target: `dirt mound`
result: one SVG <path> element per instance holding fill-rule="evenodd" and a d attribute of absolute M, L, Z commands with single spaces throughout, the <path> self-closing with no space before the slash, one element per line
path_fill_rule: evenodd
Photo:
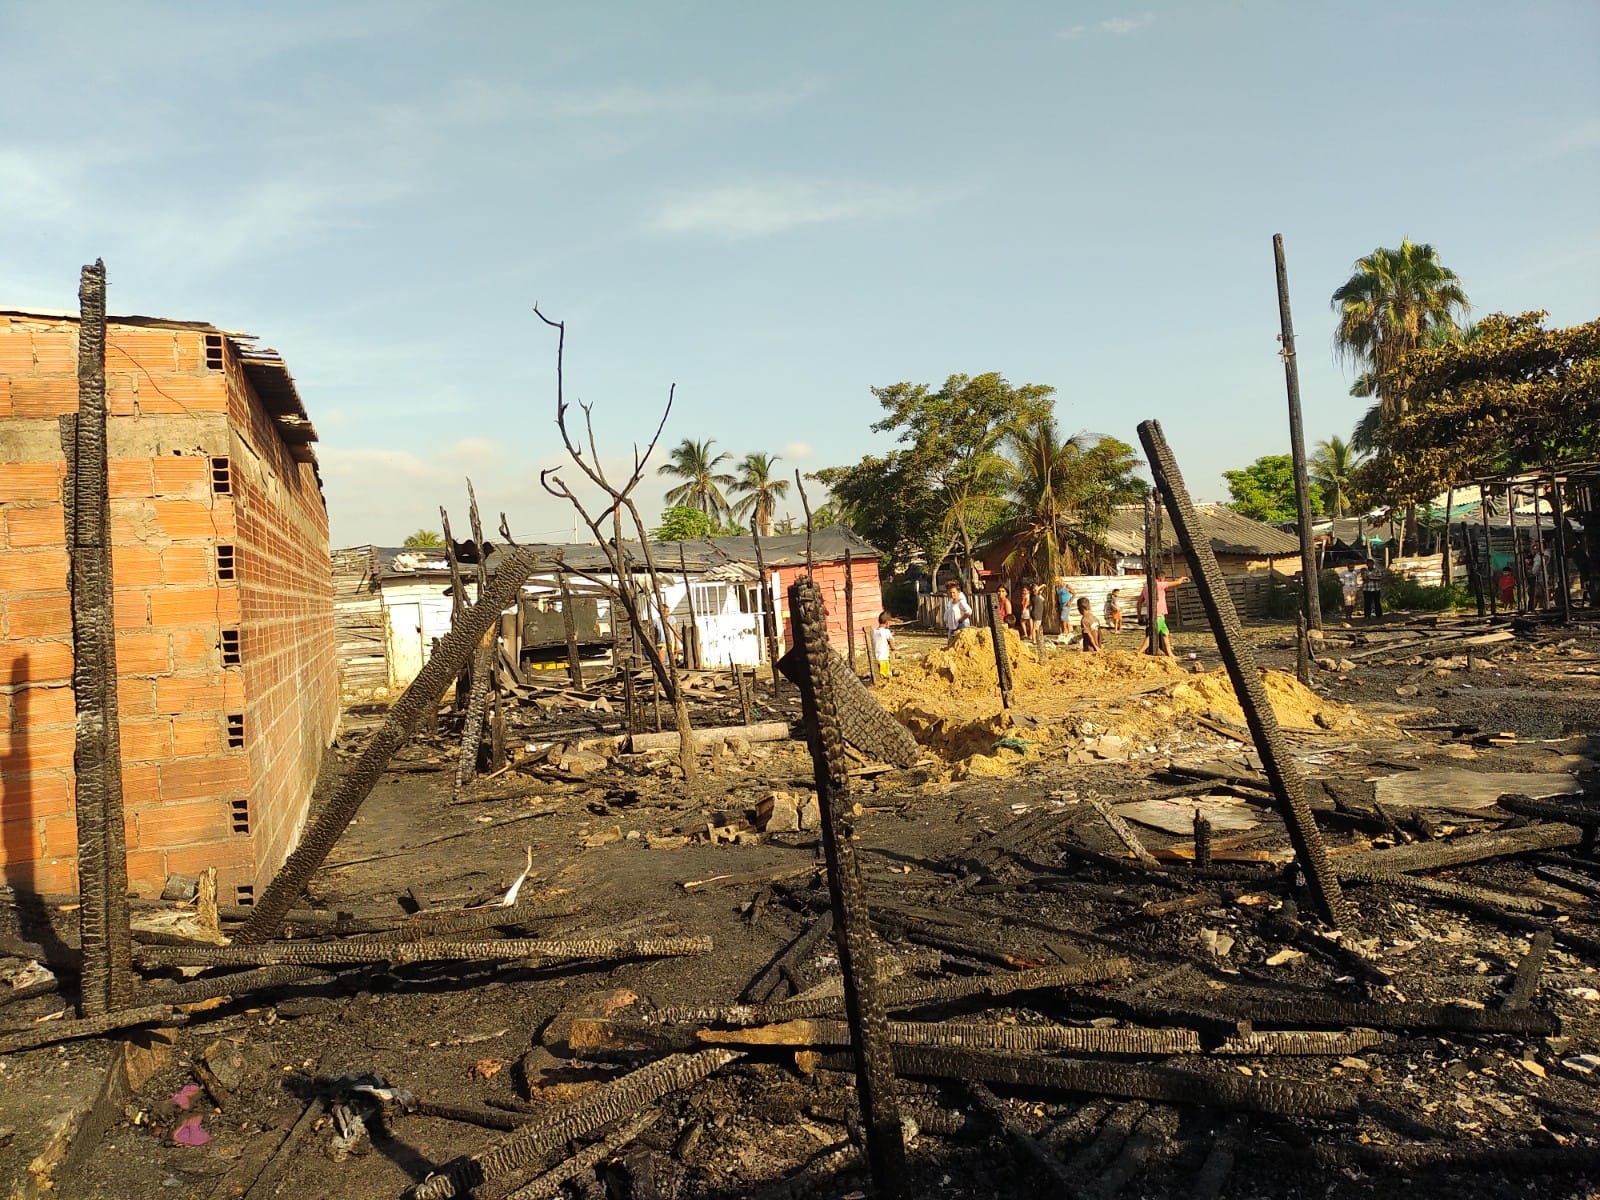
<path fill-rule="evenodd" d="M 1270 670 L 1263 673 L 1263 682 L 1280 727 L 1297 730 L 1353 728 L 1363 723 L 1342 706 L 1319 696 L 1289 674 Z M 1224 670 L 1219 669 L 1175 684 L 1167 693 L 1178 712 L 1200 715 L 1212 712 L 1240 724 L 1245 722 L 1232 685 Z"/>
<path fill-rule="evenodd" d="M 1001 707 L 991 635 L 982 629 L 962 632 L 953 646 L 932 650 L 922 659 L 897 665 L 895 678 L 878 685 L 877 698 L 903 721 L 920 743 L 950 766 L 952 778 L 1008 776 L 1047 754 L 1070 750 L 1109 734 L 1138 751 L 1169 741 L 1176 732 L 1206 734 L 1191 718 L 1209 714 L 1243 726 L 1243 716 L 1224 670 L 1190 675 L 1178 660 L 1114 650 L 1091 654 L 1049 648 L 1043 660 L 1011 630 L 1005 633 L 1014 682 L 1013 709 L 1038 719 L 1037 726 L 1015 723 Z M 1362 727 L 1363 721 L 1341 705 L 1322 698 L 1283 672 L 1267 671 L 1263 680 L 1280 725 L 1288 730 L 1347 730 Z"/>

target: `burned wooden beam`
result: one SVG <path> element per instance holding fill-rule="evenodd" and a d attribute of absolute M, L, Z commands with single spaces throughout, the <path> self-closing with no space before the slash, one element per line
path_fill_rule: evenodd
<path fill-rule="evenodd" d="M 473 653 L 485 633 L 495 624 L 541 559 L 537 552 L 523 547 L 506 555 L 489 587 L 441 640 L 426 664 L 392 708 L 386 721 L 369 739 L 359 759 L 340 777 L 316 818 L 255 905 L 252 916 L 235 935 L 235 944 L 261 943 L 271 937 L 377 783 L 394 752 L 407 741 L 425 713 L 435 708 L 444 690 Z"/>
<path fill-rule="evenodd" d="M 182 1025 L 187 1019 L 168 1004 L 162 1003 L 112 1011 L 85 1018 L 41 1022 L 29 1029 L 0 1035 L 0 1053 L 12 1053 L 84 1038 L 101 1036 L 113 1031 L 141 1026 L 162 1025 Z"/>
<path fill-rule="evenodd" d="M 966 1088 L 968 1094 L 982 1111 L 997 1125 L 1005 1136 L 1048 1174 L 1058 1187 L 1065 1189 L 1067 1194 L 1075 1194 L 1080 1181 L 1051 1150 L 1026 1131 L 1000 1100 L 983 1083 L 969 1082 Z"/>
<path fill-rule="evenodd" d="M 804 961 L 813 953 L 819 943 L 832 932 L 834 920 L 834 913 L 829 909 L 791 942 L 788 947 L 747 984 L 740 997 L 745 1003 L 762 1003 L 767 1001 L 780 984 L 784 970 Z"/>
<path fill-rule="evenodd" d="M 72 685 L 76 715 L 74 757 L 77 857 L 82 905 L 79 915 L 82 967 L 79 1008 L 86 1018 L 125 1007 L 132 997 L 131 950 L 117 693 L 117 668 L 108 482 L 106 376 L 106 276 L 103 261 L 82 267 L 79 292 L 78 409 L 63 427 L 67 462 L 66 532 L 69 545 L 73 643 Z"/>
<path fill-rule="evenodd" d="M 1187 1069 L 966 1050 L 906 1046 L 894 1048 L 897 1068 L 906 1075 L 1041 1088 L 1157 1102 L 1244 1110 L 1314 1118 L 1338 1117 L 1355 1111 L 1357 1101 L 1353 1092 L 1334 1086 L 1300 1084 L 1266 1077 L 1203 1073 Z"/>
<path fill-rule="evenodd" d="M 415 1186 L 412 1200 L 442 1200 L 469 1195 L 480 1186 L 545 1157 L 569 1141 L 619 1119 L 629 1117 L 668 1094 L 693 1085 L 740 1056 L 737 1052 L 714 1048 L 691 1055 L 673 1055 L 610 1082 L 604 1083 L 543 1119 L 519 1129 L 481 1153 L 457 1159 Z"/>
<path fill-rule="evenodd" d="M 1141 864 L 1149 868 L 1159 870 L 1160 864 L 1145 846 L 1142 841 L 1121 816 L 1115 812 L 1107 802 L 1095 797 L 1090 797 L 1088 802 L 1106 825 Z"/>
<path fill-rule="evenodd" d="M 1526 1008 L 1533 998 L 1544 962 L 1553 944 L 1553 934 L 1547 930 L 1540 930 L 1532 939 L 1529 950 L 1517 967 L 1511 988 L 1500 1007 L 1505 1010 L 1517 1010 Z"/>
<path fill-rule="evenodd" d="M 831 685 L 843 740 L 870 758 L 904 768 L 913 766 L 921 759 L 922 749 L 910 732 L 876 700 L 872 693 L 852 671 L 841 657 L 824 643 L 818 654 L 819 662 Z M 778 667 L 791 682 L 799 685 L 802 670 L 797 654 L 798 643 L 779 660 Z"/>
<path fill-rule="evenodd" d="M 1321 917 L 1334 927 L 1349 927 L 1355 916 L 1346 902 L 1314 820 L 1302 778 L 1280 729 L 1252 649 L 1243 632 L 1208 538 L 1204 535 L 1177 464 L 1157 421 L 1144 421 L 1138 427 L 1139 437 L 1153 466 L 1178 538 L 1187 556 L 1228 673 L 1280 811 Z"/>
<path fill-rule="evenodd" d="M 507 1194 L 504 1200 L 541 1200 L 559 1195 L 564 1184 L 585 1175 L 633 1141 L 658 1119 L 657 1110 L 648 1109 L 624 1121 L 602 1139 L 591 1144 Z"/>
<path fill-rule="evenodd" d="M 1580 844 L 1584 835 L 1578 826 L 1559 823 L 1549 823 L 1463 836 L 1443 841 L 1416 843 L 1353 854 L 1337 860 L 1334 870 L 1341 874 L 1349 870 L 1394 873 L 1432 870 L 1534 851 L 1556 849 Z"/>
<path fill-rule="evenodd" d="M 798 579 L 789 589 L 789 607 L 795 639 L 790 676 L 799 688 L 819 803 L 828 884 L 844 988 L 845 1007 L 850 1026 L 864 1130 L 865 1151 L 876 1192 L 887 1200 L 908 1200 L 904 1141 L 895 1086 L 894 1066 L 875 969 L 871 921 L 848 820 L 849 768 L 845 753 L 846 728 L 829 659 L 837 659 L 829 647 L 820 594 L 811 577 Z M 844 671 L 867 704 L 883 713 L 847 666 Z"/>
<path fill-rule="evenodd" d="M 355 941 L 247 944 L 227 946 L 141 947 L 137 955 L 142 964 L 152 966 L 240 965 L 324 965 L 382 962 L 397 965 L 425 962 L 465 961 L 474 962 L 538 960 L 549 962 L 610 958 L 667 957 L 710 952 L 712 940 L 704 936 L 679 937 L 633 938 L 502 939 L 490 941 L 359 942 Z"/>
<path fill-rule="evenodd" d="M 952 1002 L 977 996 L 995 997 L 1063 987 L 1125 976 L 1131 967 L 1128 958 L 1112 958 L 1085 963 L 928 981 L 907 981 L 880 985 L 880 998 L 886 1009 L 905 1009 L 927 1004 Z M 667 1006 L 645 1015 L 648 1022 L 664 1024 L 701 1023 L 734 1026 L 747 1026 L 835 1014 L 843 1007 L 842 995 L 792 999 L 764 1004 L 724 1006 Z"/>

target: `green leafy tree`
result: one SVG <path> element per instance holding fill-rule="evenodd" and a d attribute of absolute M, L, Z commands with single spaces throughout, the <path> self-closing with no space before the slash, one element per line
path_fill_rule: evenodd
<path fill-rule="evenodd" d="M 1289 454 L 1261 456 L 1246 468 L 1222 472 L 1232 495 L 1231 507 L 1243 515 L 1267 523 L 1283 523 L 1297 520 L 1297 513 L 1292 459 Z M 1322 513 L 1322 496 L 1313 489 L 1310 495 L 1313 514 Z"/>
<path fill-rule="evenodd" d="M 424 549 L 443 548 L 444 542 L 442 535 L 437 531 L 426 529 L 418 529 L 406 538 L 403 543 L 404 547 L 410 549 Z"/>
<path fill-rule="evenodd" d="M 867 456 L 853 465 L 820 469 L 810 475 L 827 486 L 839 520 L 833 522 L 846 525 L 882 551 L 892 562 L 903 564 L 925 551 L 934 539 L 942 518 L 939 500 L 932 490 L 931 481 L 923 474 L 911 469 L 909 456 L 898 450 L 883 456 Z M 776 523 L 777 532 L 792 532 L 796 523 L 790 516 Z"/>
<path fill-rule="evenodd" d="M 1351 504 L 1354 472 L 1364 456 L 1350 443 L 1335 435 L 1318 443 L 1308 461 L 1310 484 L 1320 492 L 1322 510 L 1339 517 L 1346 516 Z"/>
<path fill-rule="evenodd" d="M 1030 383 L 1014 388 L 997 372 L 974 376 L 950 375 L 939 390 L 906 382 L 871 389 L 887 415 L 871 426 L 875 431 L 896 433 L 903 448 L 896 464 L 902 479 L 910 485 L 919 521 L 911 536 L 929 550 L 929 562 L 941 562 L 958 544 L 970 563 L 975 538 L 1003 516 L 1009 467 L 997 451 L 1007 427 L 1048 416 L 1054 388 Z"/>
<path fill-rule="evenodd" d="M 662 512 L 659 525 L 650 531 L 650 537 L 656 541 L 681 541 L 698 540 L 715 534 L 719 531 L 713 519 L 698 508 L 682 504 L 671 506 Z"/>
<path fill-rule="evenodd" d="M 1138 500 L 1145 487 L 1133 474 L 1139 463 L 1132 446 L 1117 439 L 1085 433 L 1060 440 L 1053 415 L 1036 415 L 1007 429 L 1003 446 L 1009 468 L 1010 511 L 1006 519 L 988 533 L 988 541 L 1005 548 L 1004 564 L 1014 576 L 1048 580 L 1060 573 L 1076 573 L 1081 568 L 1103 563 L 1113 557 L 1101 538 L 1116 505 Z"/>
<path fill-rule="evenodd" d="M 762 536 L 771 536 L 776 503 L 787 495 L 791 482 L 774 472 L 778 457 L 757 452 L 747 453 L 741 461 L 731 489 L 734 494 L 742 497 L 733 505 L 732 515 L 746 525 L 752 516 Z"/>
<path fill-rule="evenodd" d="M 1421 348 L 1403 358 L 1389 377 L 1391 386 L 1406 400 L 1405 414 L 1392 431 L 1388 467 L 1394 491 L 1405 500 L 1419 502 L 1452 485 L 1470 478 L 1517 472 L 1548 463 L 1600 457 L 1600 320 L 1565 328 L 1545 329 L 1543 311 L 1512 316 L 1494 314 L 1477 323 L 1474 338 Z"/>
<path fill-rule="evenodd" d="M 729 514 L 729 504 L 723 489 L 736 483 L 734 475 L 718 468 L 731 457 L 726 453 L 713 453 L 714 439 L 699 441 L 685 439 L 669 453 L 669 461 L 657 468 L 658 475 L 674 477 L 684 481 L 667 492 L 665 498 L 669 505 L 694 507 L 715 521 Z"/>

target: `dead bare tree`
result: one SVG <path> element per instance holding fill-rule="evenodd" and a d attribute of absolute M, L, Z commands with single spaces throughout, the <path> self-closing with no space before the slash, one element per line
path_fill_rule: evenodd
<path fill-rule="evenodd" d="M 666 609 L 646 527 L 632 497 L 670 413 L 676 389 L 672 385 L 659 423 L 642 454 L 635 443 L 632 472 L 620 488 L 609 479 L 596 446 L 591 405 L 580 402 L 585 426 L 582 443 L 574 440 L 567 421 L 569 405 L 564 396 L 564 323 L 550 319 L 535 304 L 534 313 L 543 323 L 557 330 L 557 424 L 567 453 L 589 481 L 605 493 L 610 502 L 599 514 L 591 514 L 558 473 L 560 468 L 542 469 L 539 480 L 547 492 L 570 503 L 587 526 L 610 563 L 617 582 L 617 599 L 631 623 L 643 630 L 635 594 L 623 581 L 633 577 L 621 537 L 622 514 L 625 510 L 637 531 L 653 601 L 665 615 Z M 685 698 L 679 685 L 676 663 L 670 652 L 664 655 L 652 637 L 640 637 L 640 643 L 653 672 L 673 708 L 680 745 L 680 766 L 686 782 L 692 782 L 699 774 L 695 745 Z M 601 532 L 600 523 L 610 519 L 616 537 L 608 540 Z"/>

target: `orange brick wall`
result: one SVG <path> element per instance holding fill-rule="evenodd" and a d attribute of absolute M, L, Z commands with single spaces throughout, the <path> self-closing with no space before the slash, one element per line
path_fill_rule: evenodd
<path fill-rule="evenodd" d="M 883 606 L 877 558 L 852 558 L 851 565 L 853 611 L 846 625 L 845 584 L 846 571 L 844 561 L 816 563 L 813 575 L 826 609 L 828 638 L 831 646 L 839 653 L 848 656 L 851 635 L 856 639 L 858 655 L 863 652 L 860 630 L 863 625 L 875 625 Z M 783 643 L 786 650 L 793 645 L 793 633 L 789 621 L 787 589 L 795 580 L 804 576 L 806 567 L 798 565 L 772 568 L 780 580 L 777 602 L 782 618 Z"/>
<path fill-rule="evenodd" d="M 235 362 L 228 363 L 233 473 L 237 530 L 235 539 L 240 585 L 246 736 L 255 788 L 250 813 L 259 883 L 263 886 L 297 841 L 325 747 L 332 741 L 339 715 L 339 686 L 332 598 L 332 575 L 326 512 L 314 465 L 295 461 L 250 390 Z"/>
<path fill-rule="evenodd" d="M 210 457 L 233 455 L 238 407 L 231 355 L 227 372 L 205 369 L 202 331 L 112 325 L 108 331 L 107 372 L 111 401 L 109 482 L 123 772 L 130 884 L 144 894 L 159 890 L 166 875 L 217 866 L 229 899 L 234 887 L 255 885 L 276 866 L 282 854 L 250 833 L 235 832 L 235 800 L 252 810 L 271 809 L 284 785 L 266 773 L 276 760 L 252 741 L 268 725 L 250 721 L 249 665 L 223 666 L 221 630 L 244 628 L 246 599 L 261 590 L 236 550 L 236 582 L 217 579 L 217 545 L 248 542 L 241 496 L 213 493 Z M 0 317 L 0 790 L 0 876 L 11 885 L 49 893 L 76 891 L 72 769 L 71 619 L 62 505 L 65 468 L 56 418 L 76 410 L 76 321 Z M 229 716 L 244 716 L 244 746 L 229 746 Z M 326 564 L 325 522 L 314 548 Z M 311 468 L 292 463 L 297 489 Z M 286 525 L 315 540 L 318 526 Z M 325 612 L 331 659 L 331 603 Z M 309 676 L 291 686 L 318 687 Z"/>

